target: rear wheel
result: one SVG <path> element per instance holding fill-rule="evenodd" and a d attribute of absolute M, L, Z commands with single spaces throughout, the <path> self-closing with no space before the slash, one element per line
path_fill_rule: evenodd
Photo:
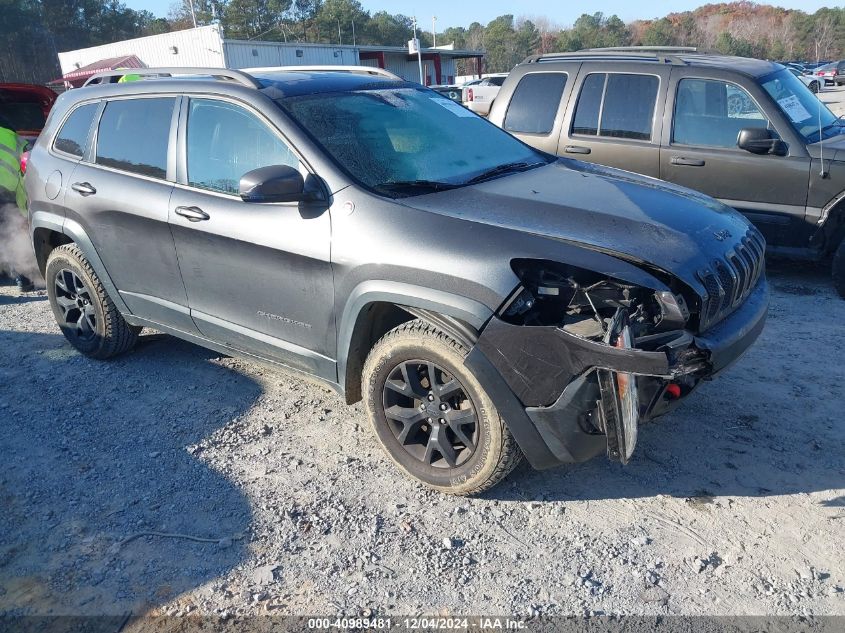
<path fill-rule="evenodd" d="M 141 328 L 130 326 L 124 319 L 110 298 L 87 260 L 76 244 L 67 244 L 55 248 L 48 257 L 45 276 L 49 301 L 56 320 L 64 335 L 75 348 L 87 356 L 99 359 L 106 359 L 129 350 L 135 343 Z"/>
<path fill-rule="evenodd" d="M 842 298 L 845 298 L 845 238 L 843 240 L 834 254 L 832 265 L 832 275 L 834 286 Z"/>
<path fill-rule="evenodd" d="M 424 322 L 417 320 L 401 325 L 387 333 L 370 352 L 363 371 L 363 389 L 369 417 L 378 442 L 403 473 L 437 490 L 456 495 L 477 494 L 493 486 L 510 473 L 521 460 L 522 454 L 493 404 L 477 380 L 464 366 L 465 348 L 443 332 Z"/>
<path fill-rule="evenodd" d="M 820 91 L 820 87 L 819 82 L 815 81 L 812 81 L 809 87 L 812 93 L 816 94 Z"/>

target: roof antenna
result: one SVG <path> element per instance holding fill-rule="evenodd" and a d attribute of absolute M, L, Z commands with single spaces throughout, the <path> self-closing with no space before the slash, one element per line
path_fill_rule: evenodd
<path fill-rule="evenodd" d="M 827 172 L 825 168 L 824 157 L 824 146 L 823 129 L 821 119 L 821 101 L 822 100 L 818 99 L 818 119 L 819 131 L 820 151 L 820 155 L 821 169 L 819 174 L 820 178 L 824 179 L 828 176 Z"/>
<path fill-rule="evenodd" d="M 819 176 L 823 179 L 827 178 L 828 174 L 825 169 L 824 156 L 824 146 L 823 129 L 821 117 L 821 98 L 817 95 L 816 95 L 818 102 L 817 112 L 818 116 L 819 135 L 820 153 L 820 163 L 821 163 Z M 817 59 L 817 64 L 820 60 L 819 51 L 819 44 L 817 39 L 816 43 Z M 824 84 L 824 78 L 822 77 L 821 81 L 822 87 Z M 821 85 L 819 91 L 821 93 Z"/>

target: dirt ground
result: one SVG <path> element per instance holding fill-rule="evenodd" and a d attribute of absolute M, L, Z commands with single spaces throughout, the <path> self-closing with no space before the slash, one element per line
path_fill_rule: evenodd
<path fill-rule="evenodd" d="M 43 291 L 19 297 L 9 284 L 0 290 L 0 613 L 14 614 L 480 614 L 845 614 L 845 388 L 845 302 L 833 292 L 826 268 L 784 264 L 770 267 L 772 298 L 769 320 L 760 340 L 738 364 L 694 394 L 678 411 L 643 429 L 635 457 L 626 468 L 602 459 L 540 473 L 523 466 L 482 498 L 461 499 L 430 492 L 398 475 L 376 447 L 361 407 L 349 407 L 325 388 L 147 331 L 134 352 L 109 362 L 90 361 L 76 353 L 58 332 Z"/>

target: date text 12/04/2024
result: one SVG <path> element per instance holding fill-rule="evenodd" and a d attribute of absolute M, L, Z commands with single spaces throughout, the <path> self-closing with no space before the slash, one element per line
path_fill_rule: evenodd
<path fill-rule="evenodd" d="M 374 617 L 366 618 L 308 618 L 308 628 L 314 630 L 342 630 L 349 629 L 360 630 L 364 629 L 375 630 L 426 630 L 430 631 L 439 630 L 524 630 L 526 626 L 526 621 L 518 619 L 505 617 L 418 617 L 396 618 Z"/>

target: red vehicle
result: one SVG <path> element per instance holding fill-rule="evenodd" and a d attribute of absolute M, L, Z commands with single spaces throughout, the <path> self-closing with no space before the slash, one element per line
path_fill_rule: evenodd
<path fill-rule="evenodd" d="M 17 134 L 28 140 L 34 140 L 40 133 L 46 121 L 48 115 L 57 97 L 56 93 L 50 89 L 43 86 L 18 83 L 0 83 L 0 116 L 13 125 Z"/>

